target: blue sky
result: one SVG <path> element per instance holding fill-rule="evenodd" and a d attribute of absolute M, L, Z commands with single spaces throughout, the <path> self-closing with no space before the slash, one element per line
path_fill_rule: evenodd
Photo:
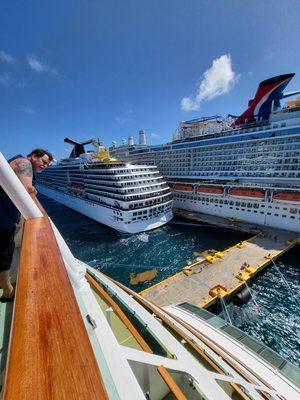
<path fill-rule="evenodd" d="M 132 133 L 137 140 L 138 129 L 145 129 L 149 143 L 155 144 L 171 140 L 172 134 L 181 120 L 216 114 L 239 114 L 245 109 L 248 101 L 255 93 L 259 81 L 281 73 L 296 72 L 287 90 L 300 89 L 300 23 L 300 1 L 287 0 L 281 1 L 164 0 L 54 1 L 50 2 L 3 0 L 0 5 L 0 148 L 6 157 L 21 153 L 25 154 L 35 147 L 44 147 L 53 152 L 56 159 L 66 156 L 70 150 L 63 140 L 67 136 L 76 140 L 98 137 L 108 146 L 113 139 L 119 142 Z"/>

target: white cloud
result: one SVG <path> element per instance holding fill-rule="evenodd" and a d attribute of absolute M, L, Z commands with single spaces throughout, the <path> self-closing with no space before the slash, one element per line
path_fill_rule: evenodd
<path fill-rule="evenodd" d="M 5 52 L 6 51 L 1 50 L 0 53 L 0 59 L 5 62 L 9 64 L 13 64 L 15 61 L 15 60 L 12 56 Z"/>
<path fill-rule="evenodd" d="M 151 133 L 150 136 L 152 138 L 157 139 L 155 138 L 160 138 L 160 135 L 159 135 L 155 133 Z"/>
<path fill-rule="evenodd" d="M 212 99 L 223 94 L 228 93 L 237 81 L 239 77 L 232 69 L 231 57 L 229 53 L 228 55 L 223 55 L 213 61 L 212 66 L 204 72 L 195 97 L 186 97 L 181 100 L 181 108 L 185 111 L 199 110 L 202 102 L 208 100 Z"/>
<path fill-rule="evenodd" d="M 51 67 L 47 64 L 41 61 L 40 61 L 38 57 L 34 55 L 28 55 L 27 57 L 27 61 L 30 67 L 30 68 L 39 73 L 50 72 L 50 73 L 57 74 L 57 71 L 53 68 Z"/>
<path fill-rule="evenodd" d="M 23 88 L 27 86 L 25 82 L 23 81 L 18 81 L 8 73 L 5 73 L 0 75 L 0 85 L 12 88 Z"/>
<path fill-rule="evenodd" d="M 36 114 L 36 111 L 31 108 L 25 108 L 24 111 L 25 113 L 31 115 Z"/>
<path fill-rule="evenodd" d="M 7 73 L 3 73 L 5 74 L 0 75 L 0 85 L 9 87 L 13 86 L 14 82 L 13 78 L 8 74 Z"/>
<path fill-rule="evenodd" d="M 122 117 L 118 117 L 118 115 L 115 119 L 118 124 L 123 124 L 127 122 L 127 118 Z"/>

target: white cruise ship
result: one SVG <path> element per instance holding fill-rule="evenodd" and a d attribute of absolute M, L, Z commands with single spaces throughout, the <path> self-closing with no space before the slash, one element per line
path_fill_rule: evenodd
<path fill-rule="evenodd" d="M 250 100 L 247 110 L 239 117 L 231 116 L 225 120 L 218 116 L 196 119 L 180 123 L 179 129 L 174 133 L 172 142 L 156 146 L 146 146 L 143 132 L 138 145 L 111 146 L 111 154 L 127 161 L 156 165 L 168 182 L 173 191 L 174 201 L 174 208 L 187 210 L 241 220 L 253 224 L 279 228 L 300 232 L 300 98 L 286 103 L 285 107 L 281 108 L 280 100 L 289 96 L 298 94 L 300 91 L 289 93 L 282 92 L 295 74 L 285 74 L 268 79 L 260 83 L 254 99 Z"/>
<path fill-rule="evenodd" d="M 156 167 L 152 166 L 127 164 L 110 157 L 104 147 L 91 140 L 86 142 L 78 143 L 66 138 L 65 141 L 74 146 L 69 158 L 60 161 L 50 166 L 41 174 L 37 178 L 39 192 L 97 221 L 124 233 L 136 233 L 153 229 L 163 225 L 172 219 L 172 195 L 170 189 Z M 96 146 L 96 151 L 85 152 L 84 146 L 91 143 Z"/>

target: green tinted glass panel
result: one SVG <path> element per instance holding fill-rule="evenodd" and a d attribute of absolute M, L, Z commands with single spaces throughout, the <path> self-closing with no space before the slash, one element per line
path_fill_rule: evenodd
<path fill-rule="evenodd" d="M 226 326 L 225 326 L 221 329 L 224 331 L 230 336 L 234 338 L 239 340 L 245 336 L 245 335 L 242 331 L 232 326 L 228 325 Z"/>
<path fill-rule="evenodd" d="M 221 328 L 227 325 L 227 323 L 222 319 L 216 316 L 212 318 L 208 321 L 210 325 L 211 325 L 216 328 Z"/>
<path fill-rule="evenodd" d="M 206 320 L 212 318 L 214 315 L 211 313 L 205 310 L 200 308 L 195 305 L 184 302 L 184 303 L 179 304 L 178 307 L 185 309 L 200 317 L 201 318 Z"/>
<path fill-rule="evenodd" d="M 261 353 L 260 352 L 264 347 L 261 343 L 252 338 L 248 336 L 242 337 L 239 341 L 242 343 L 247 347 L 253 351 L 257 353 Z"/>
<path fill-rule="evenodd" d="M 300 386 L 300 368 L 296 366 L 289 362 L 287 362 L 280 368 L 280 372 L 286 377 L 292 381 L 297 385 Z"/>
<path fill-rule="evenodd" d="M 266 361 L 273 365 L 275 368 L 279 368 L 283 363 L 284 361 L 285 360 L 281 357 L 276 353 L 270 349 L 266 347 L 260 352 L 260 356 Z"/>

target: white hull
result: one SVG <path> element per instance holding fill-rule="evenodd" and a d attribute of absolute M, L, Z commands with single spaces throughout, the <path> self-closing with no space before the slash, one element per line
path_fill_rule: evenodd
<path fill-rule="evenodd" d="M 225 218 L 230 218 L 254 224 L 276 228 L 283 229 L 290 231 L 300 232 L 300 205 L 280 202 L 266 202 L 263 200 L 244 199 L 246 206 L 244 207 L 231 206 L 223 203 L 229 197 L 222 196 L 218 198 L 218 202 L 210 202 L 208 203 L 200 200 L 190 199 L 178 200 L 174 195 L 174 209 L 182 209 L 207 214 L 214 215 Z M 254 204 L 259 205 L 257 208 L 252 207 Z M 295 210 L 292 214 L 291 210 Z M 221 205 L 220 200 L 223 202 Z"/>
<path fill-rule="evenodd" d="M 116 222 L 113 208 L 103 206 L 99 204 L 69 195 L 65 193 L 54 190 L 39 184 L 37 187 L 40 193 L 80 213 L 81 213 L 94 220 L 110 227 L 120 232 L 132 234 L 150 230 L 157 228 L 165 224 L 171 220 L 173 216 L 172 212 L 168 212 L 152 218 L 142 221 L 131 222 L 130 224 L 126 223 L 131 219 L 132 211 L 123 211 L 123 221 L 117 220 Z"/>

